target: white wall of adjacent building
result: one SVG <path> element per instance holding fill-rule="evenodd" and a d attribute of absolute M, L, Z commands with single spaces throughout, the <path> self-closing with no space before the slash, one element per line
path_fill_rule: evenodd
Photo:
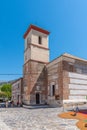
<path fill-rule="evenodd" d="M 69 87 L 70 92 L 69 97 L 70 100 L 76 100 L 80 99 L 81 100 L 86 99 L 87 95 L 87 75 L 72 73 L 70 71 L 69 76 L 70 80 Z"/>

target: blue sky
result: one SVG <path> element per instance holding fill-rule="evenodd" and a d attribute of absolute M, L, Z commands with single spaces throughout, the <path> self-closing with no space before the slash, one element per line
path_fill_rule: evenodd
<path fill-rule="evenodd" d="M 24 42 L 23 35 L 28 27 L 31 23 L 39 26 L 46 29 L 51 32 L 50 37 L 50 60 L 52 60 L 60 55 L 65 52 L 87 59 L 87 0 L 13 0 L 15 1 L 9 0 L 4 0 L 0 1 L 0 74 L 10 74 L 8 73 L 16 74 L 20 74 L 22 73 L 24 58 L 23 60 L 24 46 Z M 0 80 L 10 80 L 15 79 L 21 76 L 22 75 L 0 75 Z"/>

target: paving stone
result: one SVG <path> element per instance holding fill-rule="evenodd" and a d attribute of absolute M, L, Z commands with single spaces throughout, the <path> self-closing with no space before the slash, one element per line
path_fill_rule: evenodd
<path fill-rule="evenodd" d="M 58 118 L 58 114 L 62 112 L 62 108 L 47 108 L 33 109 L 17 108 L 4 108 L 0 110 L 0 130 L 79 130 L 75 125 L 77 121 L 78 120 L 69 119 L 71 120 L 67 119 L 63 119 L 59 117 Z"/>

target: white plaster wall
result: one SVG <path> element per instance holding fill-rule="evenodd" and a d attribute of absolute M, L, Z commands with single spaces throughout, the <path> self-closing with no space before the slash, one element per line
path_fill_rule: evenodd
<path fill-rule="evenodd" d="M 75 100 L 82 99 L 80 100 L 85 99 L 86 99 L 87 93 L 87 75 L 79 74 L 75 73 L 71 73 L 70 71 L 69 75 L 70 79 L 69 90 L 70 90 L 69 99 L 71 100 Z"/>
<path fill-rule="evenodd" d="M 87 81 L 86 80 L 74 79 L 70 79 L 70 83 L 75 84 L 80 84 L 87 85 Z"/>
<path fill-rule="evenodd" d="M 70 95 L 73 95 L 71 94 L 76 95 L 87 95 L 87 90 L 70 90 Z"/>
<path fill-rule="evenodd" d="M 80 90 L 86 89 L 87 91 L 87 85 L 81 85 L 73 84 L 69 84 L 69 89 L 82 89 Z"/>
<path fill-rule="evenodd" d="M 86 99 L 86 96 L 69 96 L 69 99 L 71 100 L 75 100 L 78 99 L 76 100 L 82 99 Z"/>
<path fill-rule="evenodd" d="M 69 73 L 69 77 L 72 78 L 83 79 L 87 79 L 87 75 L 79 74 L 73 73 Z"/>

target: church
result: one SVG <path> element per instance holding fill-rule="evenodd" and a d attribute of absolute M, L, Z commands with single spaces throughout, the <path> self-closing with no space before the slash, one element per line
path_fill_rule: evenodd
<path fill-rule="evenodd" d="M 49 36 L 50 32 L 42 28 L 38 27 L 34 25 L 30 25 L 24 35 L 24 57 L 23 76 L 23 81 L 21 90 L 22 90 L 20 95 L 16 96 L 19 97 L 22 95 L 21 98 L 22 103 L 26 105 L 27 105 L 48 104 L 52 106 L 59 106 L 63 104 L 65 102 L 63 101 L 67 101 L 74 100 L 72 101 L 79 100 L 86 101 L 87 97 L 87 60 L 65 53 L 61 55 L 52 61 L 50 63 L 49 58 L 49 51 L 50 53 L 49 46 Z M 14 98 L 12 95 L 12 99 L 14 100 Z M 18 99 L 16 97 L 16 103 Z"/>

